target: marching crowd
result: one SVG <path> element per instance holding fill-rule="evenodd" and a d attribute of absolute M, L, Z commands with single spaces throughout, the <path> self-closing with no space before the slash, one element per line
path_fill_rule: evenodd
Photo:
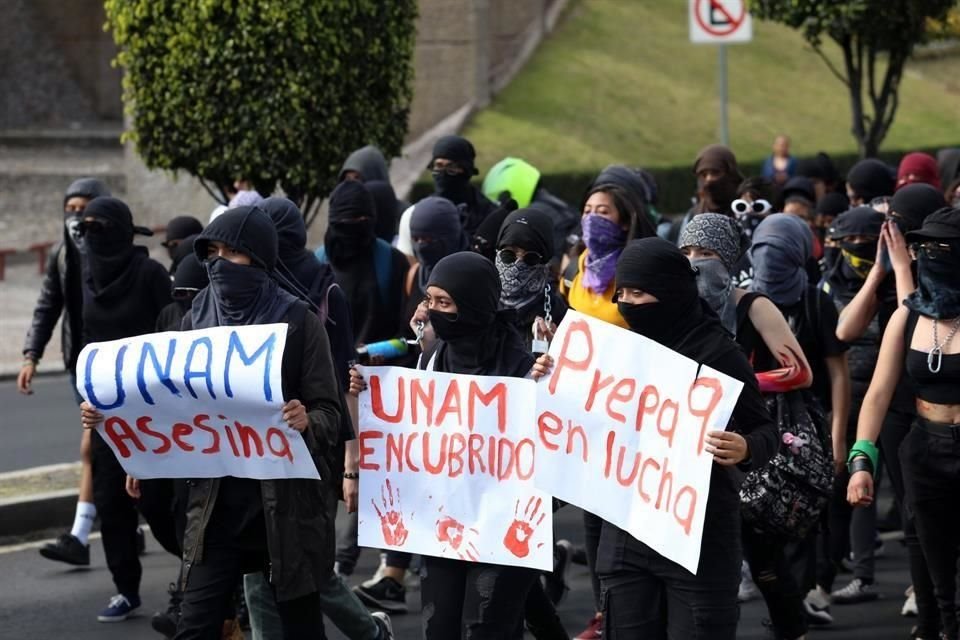
<path fill-rule="evenodd" d="M 123 621 L 140 606 L 142 517 L 161 546 L 182 561 L 171 579 L 169 608 L 152 616 L 154 630 L 177 640 L 241 637 L 248 624 L 256 640 L 324 638 L 324 617 L 354 640 L 393 638 L 390 616 L 408 612 L 405 583 L 417 574 L 421 583 L 423 636 L 428 639 L 635 639 L 685 638 L 734 640 L 741 601 L 760 595 L 766 603 L 771 638 L 805 639 L 811 625 L 830 625 L 832 605 L 876 600 L 875 569 L 881 527 L 903 528 L 912 584 L 902 611 L 917 618 L 911 638 L 958 640 L 957 565 L 960 542 L 960 253 L 960 149 L 906 154 L 896 167 L 868 158 L 841 175 L 826 153 L 798 161 L 781 135 L 759 176 L 742 176 L 734 152 L 720 144 L 703 148 L 692 165 L 697 187 L 689 210 L 668 218 L 657 211 L 658 187 L 650 172 L 620 164 L 604 168 L 587 188 L 577 210 L 547 191 L 533 165 L 510 156 L 491 168 L 478 189 L 474 147 L 459 135 L 437 140 L 429 167 L 436 191 L 411 206 L 395 196 L 383 154 L 370 145 L 348 156 L 331 195 L 323 246 L 310 250 L 302 212 L 285 197 L 264 197 L 243 180 L 205 223 L 191 216 L 174 217 L 166 226 L 167 269 L 134 242 L 149 233 L 99 179 L 77 179 L 63 194 L 63 240 L 51 256 L 26 341 L 18 388 L 26 394 L 55 326 L 61 318 L 63 361 L 75 384 L 78 355 L 86 344 L 155 332 L 284 322 L 288 333 L 282 360 L 283 420 L 302 436 L 322 480 L 225 478 L 140 480 L 127 475 L 96 428 L 104 417 L 80 396 L 82 473 L 73 528 L 39 550 L 49 560 L 87 566 L 91 527 L 99 517 L 105 556 L 117 593 L 97 616 L 101 622 Z M 354 362 L 381 363 L 453 373 L 540 379 L 552 370 L 549 343 L 568 308 L 640 334 L 744 383 L 728 428 L 706 435 L 713 461 L 699 569 L 694 575 L 619 528 L 583 509 L 583 547 L 557 540 L 552 572 L 386 551 L 376 574 L 351 590 L 344 581 L 357 566 L 358 447 L 357 396 L 367 385 Z M 565 630 L 555 608 L 565 594 L 564 567 L 575 560 L 589 566 L 595 615 L 583 630 Z M 884 478 L 894 497 L 891 513 L 878 513 L 876 491 Z M 334 527 L 338 508 L 347 511 L 346 526 Z M 836 583 L 843 569 L 853 571 L 849 584 Z"/>

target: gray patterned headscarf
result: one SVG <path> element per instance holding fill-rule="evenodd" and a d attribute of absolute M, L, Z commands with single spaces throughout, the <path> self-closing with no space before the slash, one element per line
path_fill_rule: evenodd
<path fill-rule="evenodd" d="M 745 242 L 738 223 L 727 216 L 714 213 L 705 213 L 695 216 L 681 232 L 678 243 L 679 247 L 696 247 L 713 251 L 718 254 L 720 259 L 708 258 L 699 258 L 691 259 L 691 263 L 697 270 L 697 284 L 699 294 L 718 315 L 724 328 L 733 336 L 737 334 L 736 317 L 735 283 L 730 275 L 742 255 Z"/>

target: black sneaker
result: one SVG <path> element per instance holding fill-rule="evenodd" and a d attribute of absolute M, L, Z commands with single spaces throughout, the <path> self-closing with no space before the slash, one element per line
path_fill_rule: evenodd
<path fill-rule="evenodd" d="M 553 572 L 543 574 L 544 588 L 546 594 L 555 607 L 561 602 L 569 591 L 567 580 L 567 573 L 573 556 L 573 545 L 567 540 L 559 540 L 554 547 L 554 567 Z"/>
<path fill-rule="evenodd" d="M 384 577 L 371 586 L 358 585 L 353 590 L 360 600 L 369 607 L 393 613 L 406 613 L 408 609 L 405 599 L 405 588 L 402 584 L 390 577 Z"/>
<path fill-rule="evenodd" d="M 154 631 L 163 635 L 168 638 L 173 638 L 176 633 L 177 627 L 180 617 L 180 607 L 182 599 L 182 594 L 174 583 L 170 583 L 168 588 L 169 602 L 167 609 L 164 611 L 155 613 L 151 619 L 151 626 Z"/>
<path fill-rule="evenodd" d="M 89 566 L 90 562 L 90 556 L 89 545 L 85 545 L 77 538 L 71 534 L 67 533 L 58 537 L 55 542 L 47 543 L 39 549 L 39 553 L 45 558 L 56 561 L 78 566 Z"/>

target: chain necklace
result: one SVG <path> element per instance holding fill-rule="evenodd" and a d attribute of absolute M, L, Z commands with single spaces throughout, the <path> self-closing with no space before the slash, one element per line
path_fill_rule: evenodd
<path fill-rule="evenodd" d="M 938 325 L 939 321 L 933 318 L 933 345 L 927 357 L 928 369 L 930 372 L 935 374 L 940 372 L 943 354 L 943 350 L 950 342 L 960 328 L 960 316 L 953 321 L 950 332 L 942 342 L 939 342 L 938 335 Z"/>

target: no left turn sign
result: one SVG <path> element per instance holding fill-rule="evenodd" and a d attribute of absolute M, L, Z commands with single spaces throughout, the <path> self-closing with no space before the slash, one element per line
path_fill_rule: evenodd
<path fill-rule="evenodd" d="M 695 43 L 722 43 L 749 42 L 752 38 L 752 21 L 746 6 L 746 0 L 689 0 L 690 40 Z"/>

